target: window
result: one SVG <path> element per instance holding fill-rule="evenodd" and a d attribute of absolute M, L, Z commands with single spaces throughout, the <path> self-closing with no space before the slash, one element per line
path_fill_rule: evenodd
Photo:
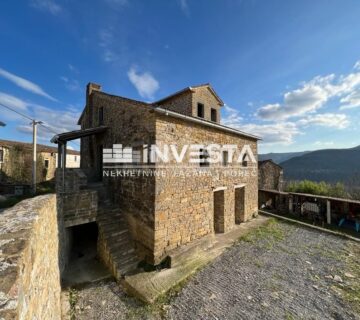
<path fill-rule="evenodd" d="M 208 167 L 209 165 L 209 160 L 208 162 L 209 155 L 207 150 L 205 149 L 199 149 L 200 156 L 199 154 L 200 162 L 200 167 Z"/>
<path fill-rule="evenodd" d="M 197 116 L 203 118 L 204 118 L 204 105 L 200 103 L 198 103 L 197 106 Z"/>
<path fill-rule="evenodd" d="M 104 116 L 103 107 L 100 107 L 98 111 L 99 112 L 98 116 L 99 122 L 99 126 L 103 125 L 104 120 Z"/>
<path fill-rule="evenodd" d="M 248 165 L 248 163 L 247 158 L 248 160 L 247 154 L 244 154 L 243 158 L 242 159 L 242 165 L 243 167 L 247 167 Z"/>
<path fill-rule="evenodd" d="M 44 162 L 45 168 L 48 168 L 49 166 L 49 160 L 47 159 L 46 158 Z"/>
<path fill-rule="evenodd" d="M 229 161 L 228 160 L 228 155 L 229 155 L 228 151 L 223 151 L 222 154 L 222 160 L 223 166 L 228 166 Z"/>
<path fill-rule="evenodd" d="M 213 108 L 211 108 L 211 121 L 216 122 L 217 122 L 217 110 Z"/>
<path fill-rule="evenodd" d="M 77 159 L 77 156 L 74 156 L 74 160 L 76 163 Z"/>
<path fill-rule="evenodd" d="M 0 163 L 4 161 L 4 153 L 3 149 L 0 149 Z"/>

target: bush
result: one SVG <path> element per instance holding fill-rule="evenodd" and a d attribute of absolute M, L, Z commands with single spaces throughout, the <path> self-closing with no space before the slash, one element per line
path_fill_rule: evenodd
<path fill-rule="evenodd" d="M 342 183 L 331 184 L 324 182 L 316 182 L 308 180 L 305 180 L 297 182 L 291 181 L 286 186 L 285 191 L 289 192 L 304 193 L 318 195 L 334 197 L 343 198 L 349 197 L 348 193 L 346 192 L 345 187 Z"/>

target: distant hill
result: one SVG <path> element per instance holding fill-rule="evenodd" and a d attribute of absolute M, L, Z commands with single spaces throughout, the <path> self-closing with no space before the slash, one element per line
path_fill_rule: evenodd
<path fill-rule="evenodd" d="M 328 149 L 308 152 L 300 156 L 293 157 L 280 163 L 284 170 L 284 176 L 285 180 L 301 180 L 306 179 L 314 181 L 323 181 L 331 183 L 340 182 L 353 185 L 360 185 L 360 146 L 348 149 Z"/>
<path fill-rule="evenodd" d="M 309 152 L 310 151 L 306 151 L 302 152 L 298 152 L 280 153 L 275 153 L 259 154 L 259 161 L 272 159 L 275 163 L 280 164 L 280 163 L 295 157 L 298 157 L 303 155 Z"/>

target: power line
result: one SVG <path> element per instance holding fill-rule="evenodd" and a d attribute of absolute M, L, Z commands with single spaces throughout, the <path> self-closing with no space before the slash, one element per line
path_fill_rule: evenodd
<path fill-rule="evenodd" d="M 12 108 L 1 103 L 0 102 L 0 106 L 1 106 L 8 109 L 8 110 L 12 111 L 25 118 L 33 122 L 36 119 L 33 119 L 30 117 Z M 38 124 L 42 126 L 42 127 L 53 133 L 58 134 L 60 134 L 48 126 L 45 125 L 41 123 Z M 69 143 L 71 143 L 78 147 L 81 145 L 73 141 L 69 141 Z"/>
<path fill-rule="evenodd" d="M 4 105 L 0 103 L 0 107 L 1 106 L 10 110 L 22 116 L 23 117 L 27 118 L 29 120 L 33 121 L 35 120 L 29 117 L 30 116 L 25 115 L 22 113 L 8 106 Z"/>

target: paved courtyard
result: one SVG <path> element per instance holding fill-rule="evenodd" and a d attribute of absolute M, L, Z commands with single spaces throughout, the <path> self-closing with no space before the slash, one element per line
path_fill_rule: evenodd
<path fill-rule="evenodd" d="M 90 284 L 74 292 L 72 300 L 75 319 L 290 319 L 360 319 L 360 245 L 342 238 L 295 225 L 273 221 L 268 226 L 264 227 L 240 240 L 237 244 L 200 271 L 185 284 L 153 306 L 146 306 L 125 294 L 119 286 L 111 280 Z"/>

